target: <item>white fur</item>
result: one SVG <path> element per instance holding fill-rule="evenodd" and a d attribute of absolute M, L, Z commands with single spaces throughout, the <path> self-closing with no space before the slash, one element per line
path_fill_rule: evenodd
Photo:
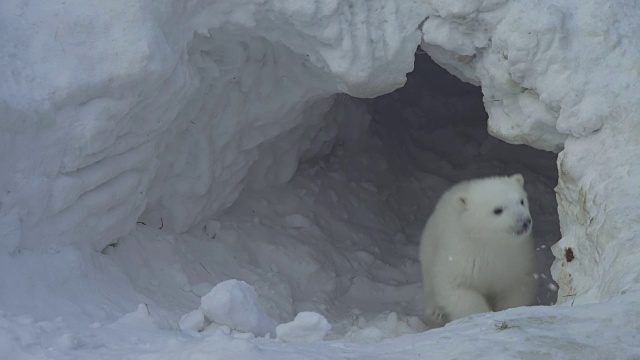
<path fill-rule="evenodd" d="M 442 195 L 426 225 L 421 238 L 420 251 L 427 317 L 443 322 L 450 321 L 477 313 L 502 310 L 520 306 L 531 305 L 535 295 L 536 283 L 534 279 L 535 259 L 530 226 L 525 226 L 526 219 L 531 219 L 522 175 L 518 174 L 508 177 L 495 177 L 465 181 L 454 186 Z M 493 212 L 499 207 L 503 211 L 497 215 Z"/>

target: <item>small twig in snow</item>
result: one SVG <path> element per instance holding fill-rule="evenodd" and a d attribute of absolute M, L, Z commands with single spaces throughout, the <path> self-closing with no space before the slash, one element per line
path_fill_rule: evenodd
<path fill-rule="evenodd" d="M 204 266 L 201 262 L 199 263 L 206 272 L 210 275 L 212 275 Z"/>

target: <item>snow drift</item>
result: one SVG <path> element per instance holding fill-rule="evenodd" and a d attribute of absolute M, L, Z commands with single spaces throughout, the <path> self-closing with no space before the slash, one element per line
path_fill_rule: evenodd
<path fill-rule="evenodd" d="M 4 2 L 0 14 L 0 116 L 0 243 L 3 274 L 13 273 L 0 281 L 0 304 L 8 313 L 0 324 L 11 340 L 0 348 L 20 356 L 44 350 L 31 346 L 42 332 L 75 334 L 75 320 L 53 320 L 59 312 L 71 317 L 80 308 L 89 319 L 135 310 L 133 297 L 118 285 L 100 291 L 103 284 L 129 284 L 134 275 L 116 271 L 99 253 L 132 232 L 138 222 L 164 231 L 137 232 L 130 236 L 161 239 L 156 253 L 174 257 L 168 245 L 177 235 L 220 215 L 246 190 L 282 184 L 291 179 L 300 161 L 319 157 L 330 152 L 346 120 L 363 118 L 335 108 L 336 93 L 372 98 L 403 86 L 418 46 L 459 79 L 482 86 L 490 133 L 506 141 L 559 152 L 557 196 L 562 238 L 554 247 L 553 275 L 560 286 L 558 301 L 573 304 L 611 302 L 577 309 L 521 309 L 509 312 L 528 332 L 517 336 L 556 348 L 562 345 L 544 338 L 544 325 L 527 316 L 545 316 L 562 332 L 561 319 L 584 319 L 592 311 L 608 315 L 587 322 L 597 334 L 597 323 L 611 317 L 621 331 L 602 341 L 618 339 L 636 318 L 639 276 L 640 161 L 635 152 L 640 145 L 640 130 L 635 115 L 640 109 L 639 91 L 640 5 L 626 1 L 455 1 L 443 0 L 401 1 L 369 0 L 329 1 L 243 0 L 172 2 L 75 1 L 26 3 L 13 0 Z M 217 349 L 219 354 L 271 352 L 276 356 L 306 349 L 267 342 L 214 338 L 187 348 L 162 342 L 161 321 L 142 307 L 99 331 L 109 332 L 134 326 L 140 337 L 168 355 Z M 454 326 L 388 344 L 398 354 L 374 347 L 321 348 L 323 356 L 414 355 L 419 351 L 431 352 L 440 336 L 446 337 Z M 458 323 L 459 337 L 481 346 L 480 339 L 504 340 L 499 334 L 477 335 L 472 325 L 492 321 L 494 313 Z M 90 350 L 99 344 L 71 335 L 53 340 L 58 351 Z M 311 220 L 296 216 L 288 219 L 291 228 L 308 227 Z M 149 259 L 143 259 L 174 277 L 184 276 Z M 589 335 L 573 334 L 572 344 L 583 344 Z M 419 349 L 409 348 L 411 340 L 429 338 Z M 468 354 L 477 350 L 465 347 L 456 351 Z M 276 289 L 288 294 L 296 289 Z M 397 315 L 388 321 L 397 326 Z"/>

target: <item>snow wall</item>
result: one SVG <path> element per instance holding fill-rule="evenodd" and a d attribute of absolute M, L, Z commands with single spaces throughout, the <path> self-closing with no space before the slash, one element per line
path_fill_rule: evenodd
<path fill-rule="evenodd" d="M 322 132 L 322 114 L 330 108 L 333 94 L 340 92 L 366 97 L 381 95 L 402 86 L 413 65 L 413 54 L 422 37 L 417 27 L 426 16 L 426 8 L 416 3 L 314 1 L 303 4 L 293 1 L 234 1 L 195 1 L 186 5 L 172 4 L 67 3 L 75 12 L 68 14 L 63 8 L 40 10 L 36 5 L 25 9 L 16 1 L 3 12 L 2 43 L 11 45 L 3 50 L 2 125 L 2 222 L 5 233 L 3 250 L 54 248 L 72 244 L 99 250 L 129 232 L 144 209 L 150 214 L 161 214 L 165 228 L 179 232 L 231 204 L 249 181 L 255 187 L 288 180 L 295 170 L 299 158 L 317 153 L 333 134 Z"/>
<path fill-rule="evenodd" d="M 554 248 L 556 258 L 552 272 L 560 287 L 558 302 L 584 303 L 601 302 L 639 287 L 640 177 L 638 109 L 640 44 L 639 4 L 626 1 L 452 1 L 322 0 L 310 1 L 260 0 L 132 2 L 68 1 L 64 4 L 10 2 L 4 2 L 0 14 L 0 81 L 0 152 L 0 244 L 4 258 L 30 253 L 53 254 L 67 247 L 77 248 L 81 255 L 99 251 L 131 231 L 138 220 L 178 233 L 225 210 L 246 187 L 258 188 L 287 181 L 294 174 L 298 161 L 325 153 L 331 146 L 339 126 L 323 118 L 339 93 L 371 98 L 402 87 L 418 46 L 459 79 L 482 86 L 490 133 L 503 140 L 557 152 L 559 175 L 557 192 L 562 238 Z"/>

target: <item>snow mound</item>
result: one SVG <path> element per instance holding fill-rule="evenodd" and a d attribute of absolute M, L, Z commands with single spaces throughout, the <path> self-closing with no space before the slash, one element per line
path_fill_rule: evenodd
<path fill-rule="evenodd" d="M 232 329 L 240 331 L 254 334 L 258 336 L 263 336 L 268 334 L 275 335 L 276 322 L 267 315 L 259 301 L 258 296 L 254 288 L 245 282 L 236 280 L 227 280 L 218 284 L 206 295 L 202 297 L 200 309 L 209 321 L 228 326 Z"/>
<path fill-rule="evenodd" d="M 179 326 L 181 330 L 195 331 L 197 332 L 203 330 L 205 325 L 205 317 L 203 311 L 199 309 L 197 309 L 186 314 L 181 317 L 179 321 Z"/>
<path fill-rule="evenodd" d="M 277 338 L 283 342 L 294 343 L 303 343 L 320 341 L 324 339 L 327 334 L 331 329 L 331 326 L 325 317 L 317 313 L 311 312 L 302 312 L 297 315 L 293 321 L 285 324 L 281 324 L 276 327 Z"/>

